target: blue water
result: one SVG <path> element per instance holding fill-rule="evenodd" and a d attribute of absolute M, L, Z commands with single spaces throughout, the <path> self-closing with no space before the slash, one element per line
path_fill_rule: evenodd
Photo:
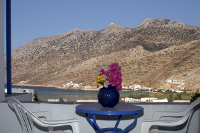
<path fill-rule="evenodd" d="M 34 92 L 38 94 L 38 98 L 44 101 L 47 101 L 49 99 L 59 99 L 61 96 L 63 99 L 67 99 L 68 102 L 75 102 L 76 100 L 87 99 L 97 100 L 97 97 L 98 91 L 93 91 L 81 90 L 65 89 L 57 89 L 53 87 L 39 87 L 23 86 L 12 86 L 12 88 L 16 88 L 29 89 L 34 89 Z M 127 96 L 132 93 L 139 93 L 141 92 L 125 91 L 120 91 L 120 95 L 123 96 Z"/>

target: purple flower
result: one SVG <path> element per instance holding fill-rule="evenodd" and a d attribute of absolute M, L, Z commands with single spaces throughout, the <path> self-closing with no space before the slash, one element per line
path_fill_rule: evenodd
<path fill-rule="evenodd" d="M 107 81 L 109 81 L 109 84 L 116 87 L 120 92 L 122 90 L 122 86 L 121 84 L 122 82 L 121 75 L 122 77 L 121 68 L 118 64 L 119 63 L 111 63 L 113 64 L 109 65 L 110 69 L 106 71 L 106 73 L 105 71 L 101 70 L 100 69 L 100 73 L 102 71 L 103 74 L 104 71 L 105 73 L 107 78 Z"/>
<path fill-rule="evenodd" d="M 105 75 L 105 71 L 102 67 L 100 70 L 100 76 L 103 75 Z"/>

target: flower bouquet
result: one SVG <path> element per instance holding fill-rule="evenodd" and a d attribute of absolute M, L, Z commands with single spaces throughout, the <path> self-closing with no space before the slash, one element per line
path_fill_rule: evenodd
<path fill-rule="evenodd" d="M 101 105 L 105 107 L 114 107 L 119 101 L 120 94 L 119 93 L 122 89 L 122 84 L 121 86 L 122 80 L 121 75 L 122 77 L 121 68 L 118 64 L 119 63 L 113 63 L 110 65 L 108 65 L 109 69 L 107 70 L 103 70 L 105 69 L 101 68 L 99 74 L 96 79 L 96 82 L 102 84 L 103 86 L 99 91 L 98 96 L 98 100 Z"/>

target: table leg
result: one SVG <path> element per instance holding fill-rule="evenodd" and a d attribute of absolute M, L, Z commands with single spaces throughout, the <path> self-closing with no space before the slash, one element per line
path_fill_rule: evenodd
<path fill-rule="evenodd" d="M 101 129 L 99 127 L 96 122 L 96 114 L 93 114 L 93 122 L 95 127 L 95 129 L 96 127 L 99 132 L 97 133 L 102 133 Z"/>
<path fill-rule="evenodd" d="M 99 127 L 96 123 L 96 115 L 94 113 L 93 118 L 93 123 L 88 116 L 87 112 L 86 114 L 86 118 L 87 120 L 96 132 L 101 133 L 102 133 Z"/>
<path fill-rule="evenodd" d="M 115 128 L 115 133 L 118 126 L 121 119 L 121 116 L 123 115 L 119 115 L 119 117 L 116 123 Z"/>
<path fill-rule="evenodd" d="M 137 118 L 138 114 L 136 112 L 135 117 L 135 118 L 134 122 L 124 129 L 123 132 L 124 133 L 134 125 L 136 124 L 137 120 Z"/>
<path fill-rule="evenodd" d="M 100 129 L 96 122 L 96 114 L 93 114 L 93 123 L 88 116 L 87 112 L 86 114 L 86 118 L 87 120 L 96 132 L 97 133 L 103 133 L 105 131 L 109 131 L 110 130 L 115 131 L 112 133 L 116 133 L 123 130 L 118 128 L 117 128 L 121 119 L 121 114 L 119 117 L 116 123 L 115 128 L 106 128 Z"/>

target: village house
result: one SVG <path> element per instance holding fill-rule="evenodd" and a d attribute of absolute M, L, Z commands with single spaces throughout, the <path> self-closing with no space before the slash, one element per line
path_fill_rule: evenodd
<path fill-rule="evenodd" d="M 141 89 L 141 86 L 139 85 L 131 84 L 133 85 L 129 85 L 129 87 L 127 87 L 135 91 Z"/>

